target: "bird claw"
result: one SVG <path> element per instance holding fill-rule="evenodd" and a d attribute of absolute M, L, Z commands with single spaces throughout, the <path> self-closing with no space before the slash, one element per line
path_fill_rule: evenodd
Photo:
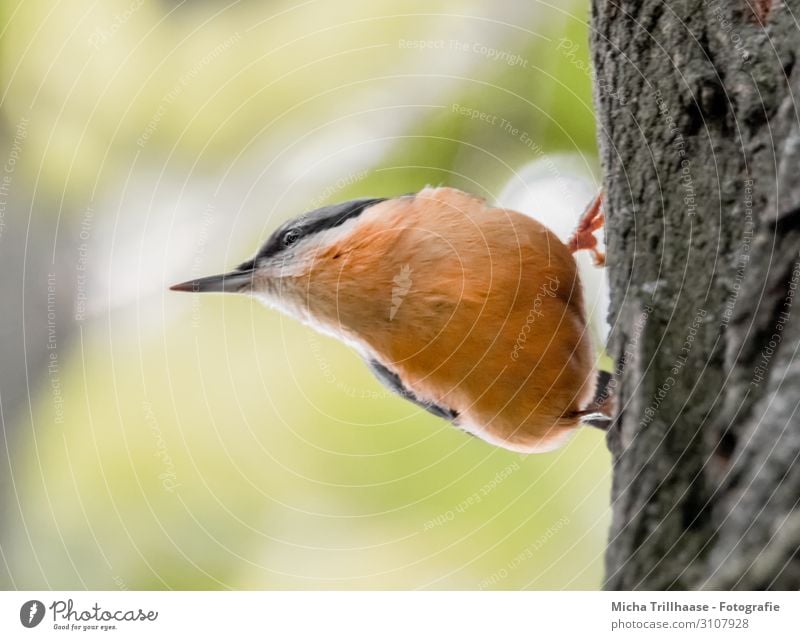
<path fill-rule="evenodd" d="M 762 25 L 766 25 L 773 8 L 774 0 L 756 0 L 749 5 L 754 17 L 757 22 Z"/>
<path fill-rule="evenodd" d="M 603 227 L 605 219 L 602 208 L 603 202 L 603 194 L 601 190 L 583 214 L 577 228 L 568 242 L 568 249 L 573 253 L 580 250 L 587 250 L 591 252 L 596 266 L 605 266 L 605 254 L 598 249 L 598 241 L 593 233 Z"/>

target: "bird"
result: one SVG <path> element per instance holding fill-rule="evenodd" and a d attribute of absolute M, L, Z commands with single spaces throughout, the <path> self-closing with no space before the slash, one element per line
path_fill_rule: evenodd
<path fill-rule="evenodd" d="M 426 187 L 417 192 L 389 198 L 362 198 L 321 207 L 290 220 L 274 231 L 254 256 L 232 271 L 172 285 L 171 290 L 200 293 L 216 292 L 246 294 L 354 348 L 382 384 L 412 403 L 490 444 L 521 453 L 545 452 L 560 447 L 581 424 L 605 427 L 610 419 L 597 398 L 607 391 L 608 376 L 598 372 L 574 252 L 590 250 L 598 267 L 605 262 L 594 235 L 603 225 L 602 191 L 586 210 L 567 244 L 532 216 L 492 205 L 481 197 L 449 186 Z"/>

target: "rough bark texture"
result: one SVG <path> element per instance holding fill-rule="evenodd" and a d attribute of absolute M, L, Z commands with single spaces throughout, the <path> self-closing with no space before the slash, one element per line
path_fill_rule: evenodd
<path fill-rule="evenodd" d="M 618 417 L 607 438 L 614 459 L 613 520 L 607 555 L 607 589 L 800 589 L 800 357 L 800 295 L 795 297 L 800 278 L 800 129 L 795 95 L 800 97 L 800 1 L 730 0 L 592 0 L 592 42 L 601 153 L 605 173 L 608 270 L 612 292 L 610 352 L 617 362 Z"/>

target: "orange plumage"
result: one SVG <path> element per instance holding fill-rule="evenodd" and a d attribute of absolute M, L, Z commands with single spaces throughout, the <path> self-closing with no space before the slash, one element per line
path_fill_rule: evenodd
<path fill-rule="evenodd" d="M 395 198 L 373 206 L 338 240 L 318 253 L 310 272 L 298 276 L 315 317 L 335 333 L 341 332 L 398 374 L 404 385 L 418 396 L 457 411 L 459 426 L 492 443 L 519 451 L 539 451 L 557 446 L 578 423 L 581 412 L 592 399 L 594 387 L 593 357 L 576 262 L 565 244 L 540 223 L 520 213 L 488 206 L 484 200 L 452 188 L 427 188 L 414 197 Z M 409 287 L 391 317 L 393 281 L 406 272 Z"/>

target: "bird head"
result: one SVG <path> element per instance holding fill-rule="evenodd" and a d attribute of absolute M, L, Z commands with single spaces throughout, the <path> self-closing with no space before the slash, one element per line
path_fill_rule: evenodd
<path fill-rule="evenodd" d="M 341 297 L 346 296 L 353 277 L 344 266 L 353 252 L 361 248 L 359 263 L 364 264 L 376 257 L 369 250 L 369 240 L 354 232 L 356 224 L 368 211 L 385 200 L 381 198 L 366 198 L 353 200 L 320 208 L 291 219 L 275 230 L 254 256 L 230 272 L 200 278 L 173 285 L 170 290 L 200 293 L 235 293 L 253 296 L 270 306 L 328 333 L 333 332 L 341 337 L 342 318 Z"/>

